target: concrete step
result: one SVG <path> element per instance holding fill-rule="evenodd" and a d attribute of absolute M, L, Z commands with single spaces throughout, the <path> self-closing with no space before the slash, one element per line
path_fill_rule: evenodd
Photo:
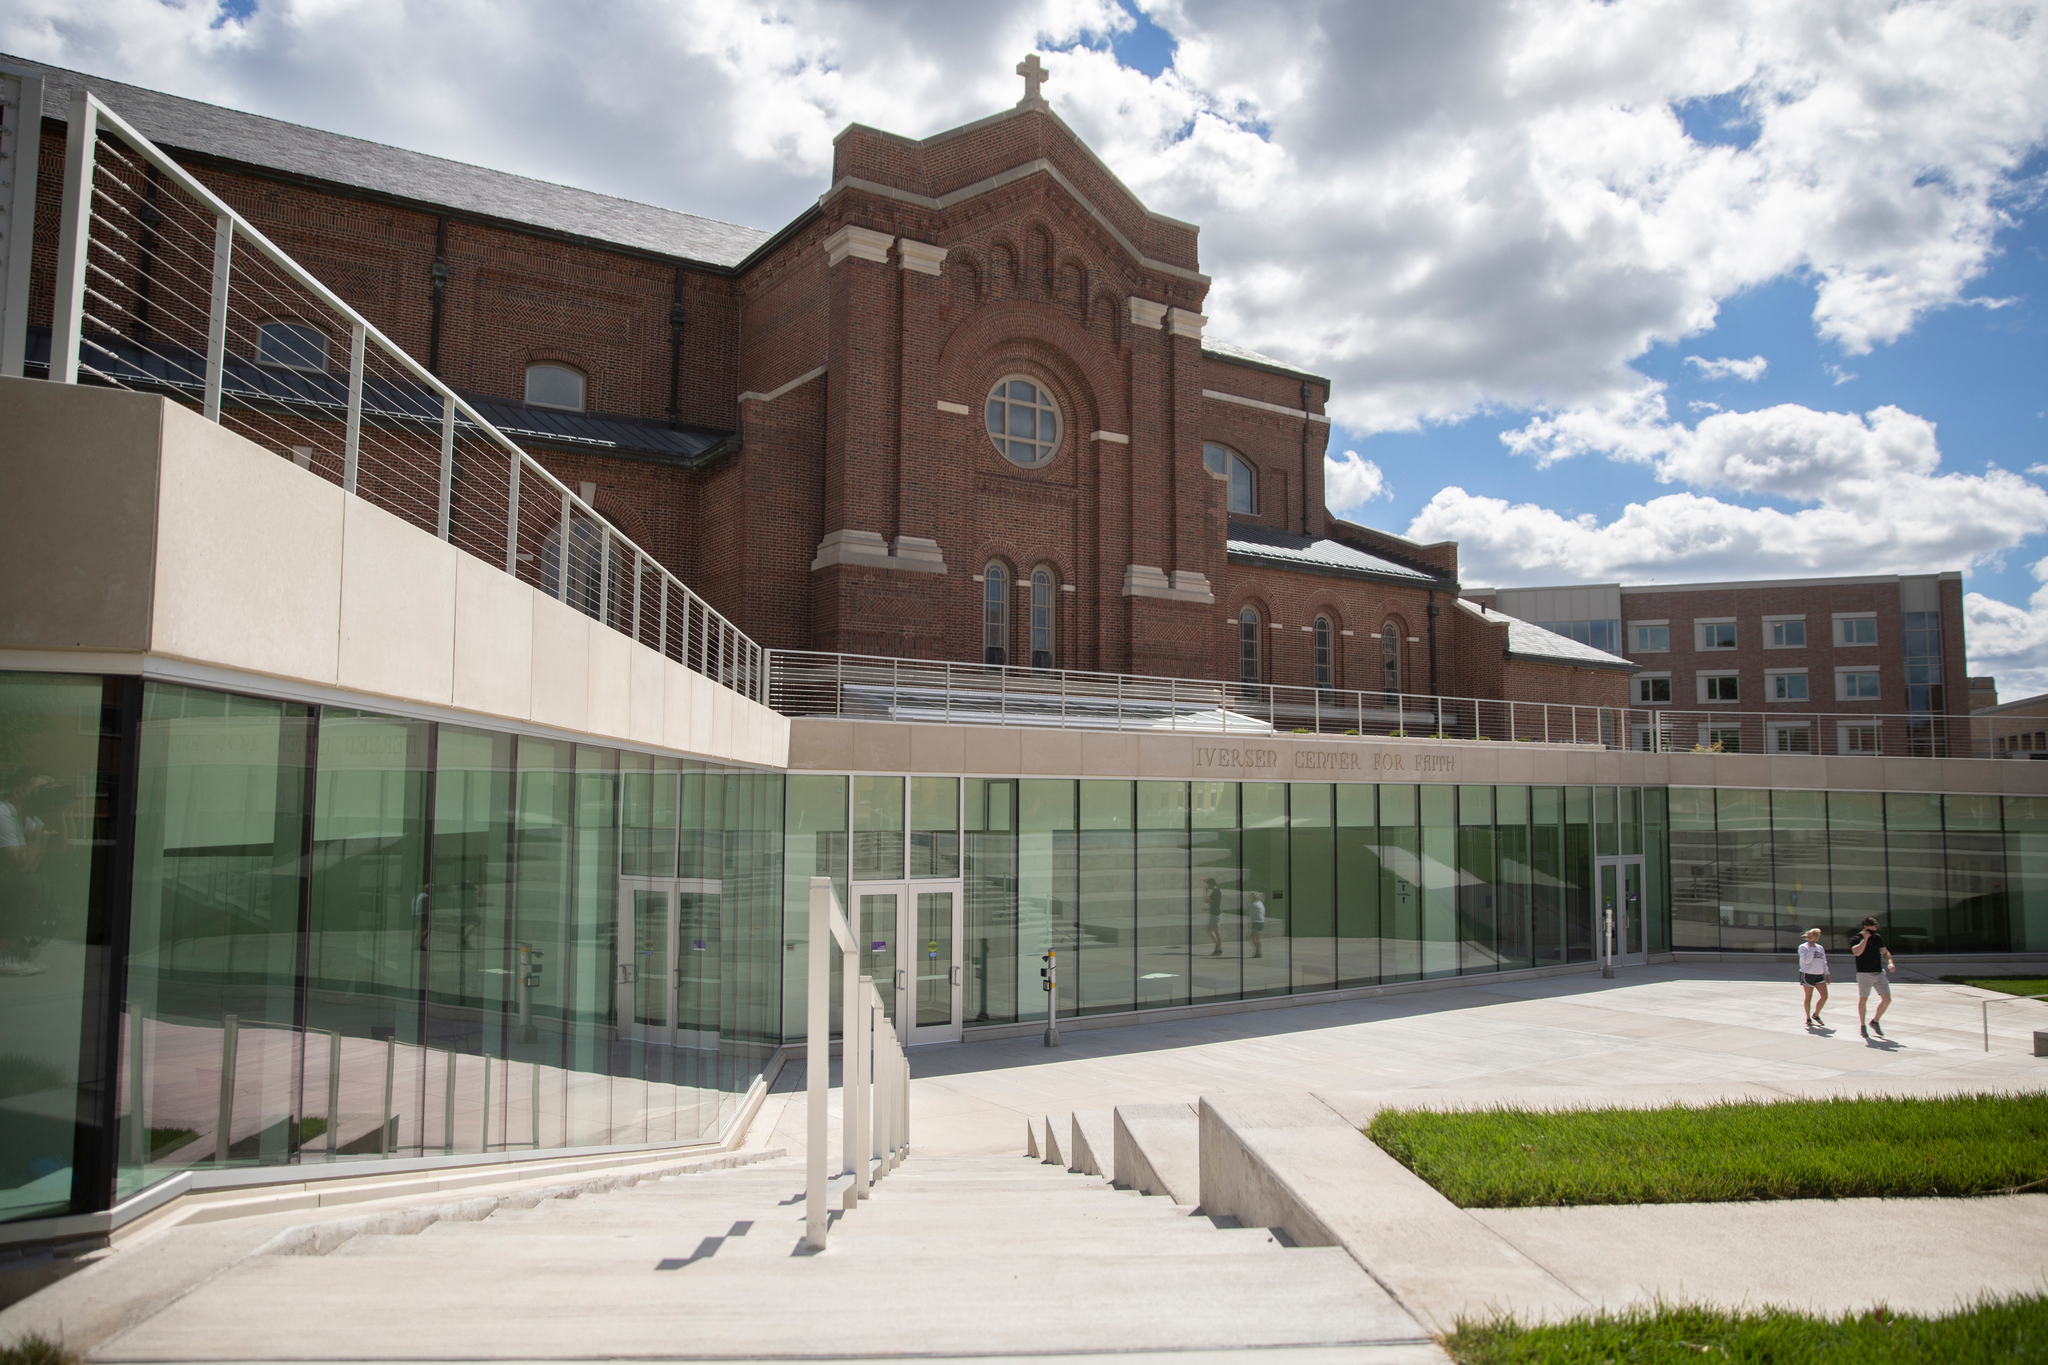
<path fill-rule="evenodd" d="M 1199 1121 L 1194 1108 L 1188 1105 L 1124 1105 L 1113 1110 L 1114 1183 L 1147 1195 L 1167 1195 L 1177 1202 L 1193 1204 L 1199 1201 Z"/>

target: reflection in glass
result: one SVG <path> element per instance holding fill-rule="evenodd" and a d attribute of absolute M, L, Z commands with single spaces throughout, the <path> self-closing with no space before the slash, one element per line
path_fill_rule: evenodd
<path fill-rule="evenodd" d="M 1190 857 L 1188 831 L 1188 791 L 1186 782 L 1137 782 L 1136 787 L 1136 1006 L 1141 1009 L 1188 1003 L 1191 986 Z M 1201 951 L 1212 950 L 1205 932 Z"/>

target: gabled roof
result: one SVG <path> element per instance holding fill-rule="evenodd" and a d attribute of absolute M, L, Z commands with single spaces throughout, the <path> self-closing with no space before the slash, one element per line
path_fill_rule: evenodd
<path fill-rule="evenodd" d="M 1640 667 L 1631 660 L 1599 650 L 1538 626 L 1461 598 L 1456 603 L 1463 610 L 1491 624 L 1505 623 L 1508 628 L 1507 654 L 1510 659 L 1636 673 Z"/>
<path fill-rule="evenodd" d="M 1365 552 L 1342 542 L 1240 522 L 1230 522 L 1226 549 L 1231 562 L 1251 563 L 1304 572 L 1432 588 L 1448 587 L 1448 580 Z"/>
<path fill-rule="evenodd" d="M 0 53 L 0 60 L 45 75 L 45 118 L 66 122 L 73 92 L 86 87 L 145 136 L 167 148 L 508 223 L 721 267 L 735 267 L 775 234 L 761 230 L 472 165 L 183 98 Z"/>

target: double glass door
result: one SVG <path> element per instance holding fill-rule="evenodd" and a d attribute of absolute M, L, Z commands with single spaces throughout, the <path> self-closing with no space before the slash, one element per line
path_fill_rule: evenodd
<path fill-rule="evenodd" d="M 860 973 L 873 978 L 900 1039 L 909 1044 L 960 1040 L 962 1027 L 961 886 L 959 882 L 906 881 L 889 883 L 855 882 L 851 890 L 856 919 L 852 927 L 860 949 Z"/>
<path fill-rule="evenodd" d="M 634 1041 L 683 1046 L 715 1045 L 719 1026 L 720 884 L 718 880 L 620 877 L 615 977 L 620 1037 Z"/>
<path fill-rule="evenodd" d="M 1597 859 L 1601 919 L 1595 933 L 1605 932 L 1605 926 L 1611 923 L 1613 961 L 1618 965 L 1644 965 L 1647 960 L 1647 941 L 1644 917 L 1645 859 L 1640 856 Z"/>

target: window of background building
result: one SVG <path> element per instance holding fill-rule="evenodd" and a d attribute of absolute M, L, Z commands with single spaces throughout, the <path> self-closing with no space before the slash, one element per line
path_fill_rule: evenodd
<path fill-rule="evenodd" d="M 1835 645 L 1844 647 L 1874 646 L 1877 642 L 1875 615 L 1856 616 L 1839 616 L 1835 618 Z"/>
<path fill-rule="evenodd" d="M 327 367 L 328 339 L 319 329 L 300 323 L 275 321 L 263 323 L 259 328 L 256 360 L 259 366 L 307 372 L 323 372 Z"/>
<path fill-rule="evenodd" d="M 1741 730 L 1739 726 L 1701 725 L 1699 729 L 1699 744 L 1704 748 L 1713 749 L 1718 745 L 1720 752 L 1740 752 L 1742 747 L 1741 740 Z"/>
<path fill-rule="evenodd" d="M 1633 627 L 1634 649 L 1635 653 L 1669 652 L 1669 623 L 1635 623 Z"/>
<path fill-rule="evenodd" d="M 1766 675 L 1767 698 L 1773 702 L 1808 701 L 1808 679 L 1805 673 L 1773 672 Z"/>
<path fill-rule="evenodd" d="M 1245 606 L 1239 614 L 1239 652 L 1240 682 L 1249 685 L 1258 685 L 1262 680 L 1261 660 L 1260 615 L 1254 607 Z"/>
<path fill-rule="evenodd" d="M 1880 695 L 1879 672 L 1875 669 L 1861 670 L 1837 670 L 1837 698 L 1843 700 L 1877 700 Z"/>
<path fill-rule="evenodd" d="M 1583 644 L 1612 653 L 1620 652 L 1621 644 L 1621 622 L 1617 619 L 1537 622 L 1539 627 Z"/>
<path fill-rule="evenodd" d="M 1697 648 L 1704 650 L 1736 649 L 1736 630 L 1734 621 L 1696 621 L 1696 640 Z"/>
<path fill-rule="evenodd" d="M 1333 631 L 1330 618 L 1319 615 L 1315 620 L 1313 629 L 1314 673 L 1315 687 L 1326 690 L 1334 687 L 1333 646 Z"/>
<path fill-rule="evenodd" d="M 1390 694 L 1396 694 L 1402 691 L 1401 664 L 1401 645 L 1400 628 L 1396 622 L 1388 621 L 1382 627 L 1382 686 L 1384 691 Z"/>
<path fill-rule="evenodd" d="M 1734 702 L 1739 700 L 1739 678 L 1735 673 L 1723 674 L 1700 674 L 1698 680 L 1699 702 Z"/>
<path fill-rule="evenodd" d="M 542 363 L 528 366 L 525 376 L 525 401 L 528 405 L 582 412 L 586 405 L 586 383 L 583 375 L 565 366 Z"/>
<path fill-rule="evenodd" d="M 1805 722 L 1794 724 L 1774 724 L 1768 727 L 1768 751 L 1775 753 L 1808 753 L 1812 752 L 1810 728 Z"/>
<path fill-rule="evenodd" d="M 1849 754 L 1876 754 L 1880 752 L 1879 741 L 1879 727 L 1874 724 L 1845 723 L 1838 724 L 1838 741 L 1840 753 Z"/>
<path fill-rule="evenodd" d="M 1203 454 L 1205 467 L 1214 475 L 1228 482 L 1228 511 L 1255 516 L 1258 512 L 1257 481 L 1256 472 L 1248 461 L 1227 447 L 1213 443 L 1204 443 Z"/>
<path fill-rule="evenodd" d="M 1944 709 L 1939 611 L 1905 613 L 1903 639 L 1906 675 L 1907 707 L 1908 711 L 1939 711 Z"/>
<path fill-rule="evenodd" d="M 992 562 L 986 566 L 983 577 L 984 664 L 991 666 L 1007 666 L 1008 606 L 1008 575 L 1006 567 L 999 562 Z"/>
<path fill-rule="evenodd" d="M 997 450 L 1013 463 L 1025 467 L 1041 466 L 1053 460 L 1060 446 L 1061 420 L 1057 407 L 1048 391 L 1023 377 L 1011 377 L 997 383 L 990 393 L 986 408 L 988 432 Z"/>
<path fill-rule="evenodd" d="M 1030 621 L 1031 668 L 1049 671 L 1054 665 L 1054 608 L 1056 585 L 1050 568 L 1040 566 L 1034 570 L 1031 578 Z"/>
<path fill-rule="evenodd" d="M 1668 703 L 1672 700 L 1670 676 L 1666 675 L 1640 676 L 1635 680 L 1634 699 L 1637 704 L 1647 705 Z"/>
<path fill-rule="evenodd" d="M 1765 619 L 1766 635 L 1766 648 L 1803 648 L 1806 644 L 1806 628 L 1803 620 L 1781 619 Z"/>

